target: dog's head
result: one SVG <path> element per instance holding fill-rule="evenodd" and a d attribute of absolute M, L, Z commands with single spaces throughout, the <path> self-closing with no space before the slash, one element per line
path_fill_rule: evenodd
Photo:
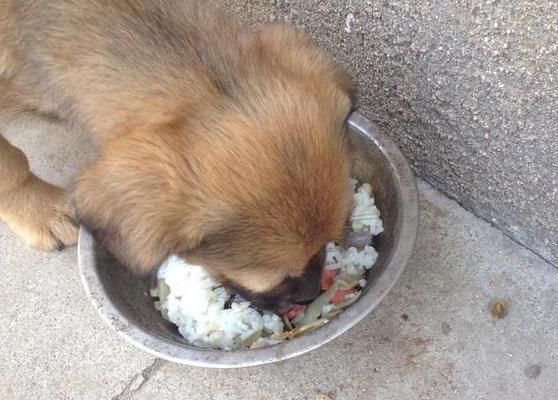
<path fill-rule="evenodd" d="M 292 117 L 293 113 L 285 110 L 269 120 L 254 124 L 248 119 L 241 125 L 228 123 L 226 129 L 237 133 L 220 145 L 207 151 L 211 159 L 218 159 L 222 169 L 216 174 L 212 168 L 203 170 L 213 183 L 204 182 L 205 185 L 214 185 L 208 196 L 225 199 L 218 227 L 205 234 L 195 249 L 190 250 L 188 257 L 191 261 L 203 265 L 226 285 L 262 308 L 279 307 L 311 300 L 318 294 L 320 279 L 325 257 L 324 246 L 329 241 L 341 239 L 352 203 L 352 193 L 349 187 L 350 159 L 344 136 L 343 118 L 336 122 L 317 116 L 304 122 Z M 303 107 L 309 107 L 308 98 Z"/>
<path fill-rule="evenodd" d="M 245 38 L 241 51 L 251 58 L 251 67 L 222 72 L 226 94 L 209 95 L 197 115 L 187 118 L 179 117 L 156 124 L 135 127 L 109 140 L 100 159 L 83 173 L 76 186 L 74 195 L 78 216 L 100 242 L 124 264 L 141 274 L 153 271 L 171 254 L 185 255 L 191 262 L 201 264 L 226 285 L 263 308 L 276 308 L 313 299 L 318 293 L 326 242 L 341 239 L 352 204 L 352 195 L 348 183 L 351 166 L 349 151 L 345 136 L 345 120 L 351 108 L 350 83 L 346 75 L 303 35 L 288 28 L 274 27 Z"/>

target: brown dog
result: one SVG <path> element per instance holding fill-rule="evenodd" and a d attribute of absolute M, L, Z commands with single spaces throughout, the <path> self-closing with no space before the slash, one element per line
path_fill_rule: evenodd
<path fill-rule="evenodd" d="M 350 171 L 350 159 L 345 138 L 344 122 L 351 108 L 351 84 L 347 75 L 304 34 L 286 26 L 266 26 L 258 31 L 243 29 L 201 1 L 159 0 L 0 0 L 0 122 L 31 112 L 57 117 L 87 130 L 103 144 L 99 159 L 82 173 L 68 202 L 64 191 L 40 180 L 30 172 L 25 155 L 0 136 L 0 217 L 33 246 L 46 251 L 76 243 L 77 230 L 71 220 L 76 216 L 122 263 L 143 274 L 153 270 L 171 253 L 186 254 L 190 260 L 204 265 L 216 277 L 263 306 L 283 306 L 291 302 L 307 300 L 317 293 L 321 267 L 321 250 L 327 241 L 340 239 L 353 199 L 347 184 Z"/>

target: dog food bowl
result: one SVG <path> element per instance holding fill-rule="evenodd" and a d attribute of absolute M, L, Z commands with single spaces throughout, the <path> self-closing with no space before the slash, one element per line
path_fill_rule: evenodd
<path fill-rule="evenodd" d="M 319 329 L 274 346 L 257 349 L 247 349 L 232 351 L 208 350 L 190 346 L 181 337 L 176 328 L 166 321 L 154 307 L 153 300 L 149 293 L 149 281 L 131 274 L 95 243 L 91 235 L 84 229 L 80 229 L 79 246 L 79 264 L 83 285 L 93 305 L 104 319 L 124 338 L 134 345 L 158 357 L 175 362 L 199 367 L 232 368 L 253 366 L 276 362 L 297 356 L 322 346 L 347 331 L 374 310 L 391 289 L 407 264 L 413 248 L 418 226 L 418 195 L 414 176 L 407 162 L 394 143 L 369 121 L 357 112 L 348 119 L 349 135 L 355 152 L 354 177 L 372 185 L 376 204 L 380 211 L 385 231 L 377 237 L 374 245 L 379 255 L 376 264 L 369 272 L 368 283 L 360 299 L 330 322 Z"/>

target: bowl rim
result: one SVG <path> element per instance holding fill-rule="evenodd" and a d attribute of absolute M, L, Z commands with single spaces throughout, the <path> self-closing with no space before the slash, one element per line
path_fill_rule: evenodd
<path fill-rule="evenodd" d="M 120 336 L 133 345 L 157 357 L 181 364 L 200 367 L 219 368 L 236 368 L 262 365 L 282 361 L 301 355 L 317 348 L 338 337 L 358 323 L 376 308 L 395 284 L 409 260 L 413 249 L 418 229 L 419 214 L 418 191 L 415 177 L 407 161 L 399 149 L 391 139 L 379 130 L 377 126 L 358 112 L 353 112 L 347 121 L 348 126 L 377 145 L 388 161 L 398 183 L 396 189 L 401 200 L 399 210 L 401 229 L 396 232 L 394 246 L 383 272 L 369 284 L 368 289 L 356 303 L 325 325 L 319 329 L 278 345 L 257 349 L 244 349 L 232 351 L 210 350 L 181 345 L 152 334 L 143 328 L 134 324 L 123 312 L 113 305 L 102 283 L 94 262 L 94 240 L 84 227 L 80 228 L 78 244 L 78 261 L 81 280 L 88 297 L 100 315 Z"/>

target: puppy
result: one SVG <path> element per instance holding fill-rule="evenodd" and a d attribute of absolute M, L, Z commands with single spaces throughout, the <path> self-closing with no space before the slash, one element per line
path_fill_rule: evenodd
<path fill-rule="evenodd" d="M 0 122 L 31 112 L 58 118 L 91 133 L 99 142 L 102 150 L 97 160 L 82 172 L 70 195 L 32 175 L 25 155 L 0 137 L 0 215 L 20 236 L 38 249 L 49 250 L 75 244 L 77 233 L 73 220 L 81 222 L 122 263 L 138 273 L 148 274 L 172 253 L 187 255 L 190 261 L 204 265 L 217 279 L 264 308 L 276 308 L 312 299 L 318 293 L 325 242 L 341 239 L 353 198 L 347 183 L 351 168 L 350 155 L 345 136 L 345 121 L 351 109 L 352 85 L 346 73 L 305 35 L 288 26 L 272 25 L 253 31 L 239 26 L 204 2 L 191 0 L 0 0 Z"/>

